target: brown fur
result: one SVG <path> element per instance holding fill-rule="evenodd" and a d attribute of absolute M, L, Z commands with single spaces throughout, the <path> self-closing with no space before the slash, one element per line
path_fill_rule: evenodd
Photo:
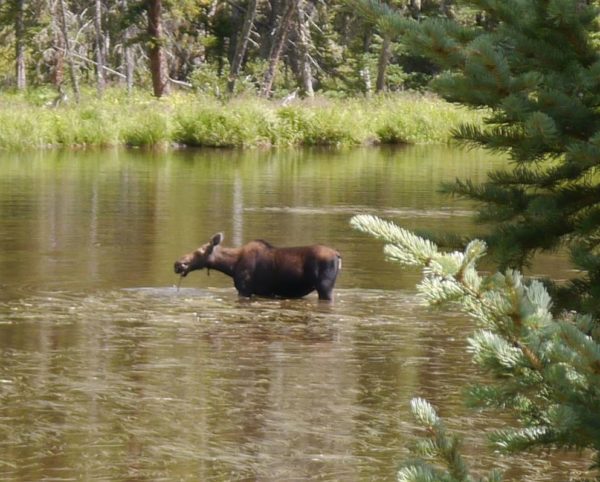
<path fill-rule="evenodd" d="M 249 297 L 253 295 L 268 297 L 300 298 L 317 289 L 319 299 L 328 300 L 333 299 L 333 289 L 341 264 L 341 257 L 336 250 L 323 245 L 277 248 L 262 240 L 255 240 L 237 248 L 220 246 L 224 236 L 219 232 L 207 243 L 176 261 L 174 267 L 176 273 L 185 276 L 192 271 L 205 268 L 219 271 L 233 278 L 235 286 L 241 296 Z"/>

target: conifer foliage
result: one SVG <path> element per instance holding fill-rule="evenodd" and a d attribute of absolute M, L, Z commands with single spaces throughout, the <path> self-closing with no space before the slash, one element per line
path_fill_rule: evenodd
<path fill-rule="evenodd" d="M 472 25 L 461 25 L 448 19 L 430 19 L 419 23 L 405 17 L 379 0 L 348 0 L 370 18 L 384 17 L 412 50 L 432 60 L 445 70 L 433 83 L 434 89 L 447 100 L 477 108 L 488 109 L 490 113 L 485 126 L 465 125 L 455 131 L 455 137 L 468 145 L 479 146 L 508 154 L 511 162 L 507 168 L 490 173 L 488 181 L 480 186 L 461 179 L 444 187 L 448 192 L 481 202 L 480 221 L 494 223 L 492 233 L 484 237 L 502 267 L 522 268 L 537 251 L 569 247 L 574 263 L 586 273 L 556 295 L 557 306 L 600 315 L 600 185 L 597 171 L 600 164 L 600 49 L 597 43 L 599 27 L 598 2 L 575 0 L 468 0 L 463 3 L 478 12 L 480 21 Z"/>
<path fill-rule="evenodd" d="M 600 465 L 600 328 L 589 315 L 565 313 L 558 318 L 551 313 L 552 300 L 543 284 L 535 280 L 527 282 L 518 271 L 511 270 L 486 276 L 478 274 L 476 264 L 486 253 L 486 244 L 479 240 L 471 241 L 463 252 L 442 253 L 435 244 L 391 223 L 369 215 L 352 217 L 351 226 L 386 241 L 384 251 L 389 258 L 405 265 L 422 267 L 424 275 L 418 289 L 428 303 L 437 305 L 450 303 L 475 320 L 478 329 L 468 339 L 474 362 L 490 375 L 490 383 L 470 386 L 467 399 L 474 406 L 481 408 L 510 410 L 521 424 L 517 427 L 492 433 L 491 440 L 497 449 L 513 452 L 535 448 L 589 449 L 596 471 Z M 406 464 L 397 475 L 399 481 L 463 481 L 480 480 L 470 476 L 466 464 L 460 455 L 458 439 L 448 434 L 433 408 L 424 400 L 416 399 L 412 401 L 412 411 L 429 436 L 417 444 L 414 454 L 419 458 Z M 501 480 L 498 472 L 492 472 L 485 480 L 492 481 Z"/>

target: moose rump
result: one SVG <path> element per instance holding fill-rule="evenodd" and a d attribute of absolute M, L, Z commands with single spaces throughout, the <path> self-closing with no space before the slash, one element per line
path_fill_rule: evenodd
<path fill-rule="evenodd" d="M 333 290 L 341 264 L 341 257 L 336 250 L 323 245 L 277 248 L 262 240 L 252 241 L 238 248 L 222 247 L 223 234 L 219 233 L 213 236 L 209 242 L 175 262 L 175 272 L 185 277 L 190 271 L 204 268 L 217 270 L 233 278 L 234 284 L 239 294 L 246 297 L 254 295 L 268 297 L 300 298 L 316 290 L 320 299 L 329 300 L 333 299 Z"/>
<path fill-rule="evenodd" d="M 324 246 L 317 246 L 282 248 L 276 248 L 263 241 L 255 241 L 244 246 L 248 248 L 240 259 L 234 273 L 234 283 L 239 293 L 243 296 L 249 296 L 255 294 L 260 296 L 273 297 L 295 298 L 302 297 L 316 290 L 321 298 L 330 299 L 329 295 L 333 289 L 336 280 L 339 267 L 339 257 L 331 249 Z"/>

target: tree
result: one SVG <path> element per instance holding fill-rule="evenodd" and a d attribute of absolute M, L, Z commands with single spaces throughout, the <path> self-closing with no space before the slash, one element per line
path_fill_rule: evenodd
<path fill-rule="evenodd" d="M 596 470 L 600 467 L 600 426 L 597 421 L 600 405 L 600 327 L 590 315 L 563 312 L 560 316 L 552 316 L 552 300 L 542 283 L 536 280 L 528 281 L 517 271 L 511 270 L 482 277 L 477 271 L 476 264 L 486 253 L 486 244 L 478 240 L 471 241 L 463 252 L 443 253 L 435 244 L 391 223 L 369 215 L 359 215 L 351 219 L 352 226 L 385 241 L 384 251 L 389 258 L 405 265 L 423 267 L 424 277 L 417 289 L 429 304 L 456 307 L 476 321 L 478 328 L 468 339 L 475 363 L 490 376 L 490 383 L 472 385 L 468 391 L 469 402 L 478 408 L 510 410 L 519 423 L 519 427 L 493 432 L 490 437 L 496 449 L 507 453 L 539 448 L 589 450 Z M 446 433 L 443 424 L 431 406 L 423 400 L 415 399 L 412 403 L 413 414 L 426 430 L 427 438 L 417 444 L 415 453 L 418 457 L 443 463 L 445 469 L 422 460 L 410 461 L 398 473 L 398 481 L 473 481 L 459 452 L 460 440 Z M 494 471 L 485 480 L 500 481 L 500 474 Z"/>
<path fill-rule="evenodd" d="M 368 16 L 385 19 L 412 50 L 432 60 L 445 70 L 432 84 L 435 91 L 448 100 L 489 112 L 485 126 L 466 125 L 456 131 L 455 137 L 467 145 L 480 146 L 508 154 L 512 167 L 490 173 L 486 184 L 476 185 L 467 180 L 444 186 L 447 192 L 481 202 L 479 220 L 492 224 L 492 232 L 484 237 L 501 267 L 522 267 L 527 265 L 535 253 L 569 247 L 575 265 L 585 273 L 566 286 L 554 289 L 558 309 L 574 309 L 600 316 L 600 185 L 594 173 L 600 164 L 600 54 L 594 40 L 598 32 L 598 7 L 578 0 L 472 0 L 464 3 L 484 14 L 486 30 L 477 25 L 460 25 L 455 21 L 432 19 L 419 22 L 409 19 L 377 0 L 358 0 L 354 3 Z"/>
<path fill-rule="evenodd" d="M 283 4 L 283 12 L 280 17 L 274 32 L 268 59 L 268 67 L 263 79 L 261 90 L 261 95 L 268 98 L 272 92 L 272 88 L 277 66 L 286 42 L 290 29 L 292 18 L 296 8 L 296 0 L 286 0 Z"/>
<path fill-rule="evenodd" d="M 131 26 L 128 25 L 124 27 L 123 32 L 122 50 L 126 84 L 128 93 L 131 94 L 133 89 L 133 79 L 135 67 L 133 58 L 132 47 L 130 44 L 131 36 Z M 120 10 L 125 14 L 128 9 L 128 0 L 120 0 Z"/>
<path fill-rule="evenodd" d="M 472 26 L 445 20 L 412 21 L 377 0 L 361 0 L 354 3 L 372 18 L 384 18 L 412 50 L 433 60 L 446 71 L 434 81 L 433 88 L 446 99 L 489 112 L 485 127 L 466 125 L 457 130 L 454 136 L 466 144 L 507 153 L 513 168 L 492 172 L 483 186 L 462 180 L 446 187 L 447 192 L 482 202 L 479 219 L 492 224 L 492 233 L 486 237 L 502 269 L 525 266 L 536 252 L 568 246 L 574 263 L 585 275 L 559 288 L 548 282 L 555 294 L 554 302 L 541 281 L 526 282 L 518 271 L 509 270 L 482 278 L 475 270 L 475 264 L 485 251 L 485 242 L 469 242 L 463 252 L 441 254 L 435 244 L 375 218 L 354 218 L 354 226 L 386 240 L 386 254 L 399 261 L 426 268 L 419 290 L 434 304 L 453 302 L 477 321 L 481 329 L 469 339 L 475 361 L 493 377 L 493 383 L 469 389 L 469 402 L 479 407 L 512 410 L 522 426 L 491 435 L 498 448 L 514 452 L 535 447 L 589 449 L 596 469 L 600 466 L 600 430 L 595 418 L 600 408 L 600 323 L 600 185 L 595 174 L 600 162 L 600 53 L 595 41 L 598 31 L 598 11 L 594 3 L 575 0 L 485 0 L 464 2 L 481 12 Z M 413 410 L 431 437 L 418 444 L 417 455 L 443 462 L 446 470 L 421 460 L 407 465 L 399 472 L 398 480 L 472 480 L 459 454 L 457 440 L 447 435 L 433 408 L 422 400 L 413 401 Z M 487 480 L 499 480 L 499 474 L 491 473 Z"/>
<path fill-rule="evenodd" d="M 391 52 L 391 40 L 389 35 L 384 34 L 381 50 L 379 55 L 378 64 L 378 68 L 376 84 L 376 92 L 382 92 L 385 90 L 386 70 L 389 63 Z"/>
<path fill-rule="evenodd" d="M 310 30 L 307 24 L 309 15 L 304 0 L 297 0 L 296 10 L 297 18 L 296 24 L 297 36 L 297 43 L 299 79 L 302 87 L 303 94 L 309 97 L 314 97 L 313 82 L 313 78 L 311 65 L 310 48 Z"/>
<path fill-rule="evenodd" d="M 50 82 L 67 87 L 73 64 L 79 83 L 95 83 L 99 93 L 116 76 L 127 80 L 128 90 L 132 86 L 134 70 L 142 84 L 148 79 L 161 95 L 170 86 L 212 75 L 213 81 L 232 89 L 240 75 L 254 81 L 258 89 L 265 83 L 270 92 L 280 88 L 293 89 L 296 85 L 303 94 L 310 97 L 315 90 L 342 90 L 349 94 L 364 92 L 364 81 L 359 78 L 359 72 L 369 73 L 375 66 L 374 54 L 379 53 L 380 42 L 373 42 L 374 30 L 366 26 L 347 11 L 341 2 L 315 2 L 304 0 L 200 0 L 40 0 L 0 1 L 0 77 L 20 87 L 26 84 L 40 85 Z M 65 41 L 61 5 L 65 7 L 69 53 Z M 422 4 L 423 16 L 430 15 L 431 0 Z M 388 54 L 382 57 L 380 72 L 385 72 Z M 389 51 L 395 54 L 398 50 L 392 41 Z M 287 74 L 282 79 L 276 78 L 281 70 Z M 392 0 L 398 5 L 404 5 L 406 0 Z"/>
<path fill-rule="evenodd" d="M 162 19 L 163 9 L 162 0 L 149 0 L 147 4 L 148 25 L 147 30 L 149 38 L 149 46 L 148 50 L 154 95 L 157 97 L 161 97 L 169 93 L 169 82 L 167 62 L 164 47 L 164 37 Z"/>
<path fill-rule="evenodd" d="M 3 46 L 10 46 L 14 53 L 14 74 L 16 89 L 23 90 L 28 86 L 28 63 L 29 51 L 33 34 L 39 26 L 39 21 L 37 14 L 39 4 L 39 0 L 15 0 L 8 2 L 0 2 L 0 34 Z M 13 35 L 9 35 L 9 30 Z"/>
<path fill-rule="evenodd" d="M 102 28 L 102 0 L 95 0 L 94 17 L 95 36 L 96 66 L 97 90 L 99 96 L 102 95 L 105 87 L 104 68 L 104 52 Z"/>
<path fill-rule="evenodd" d="M 235 84 L 239 75 L 243 60 L 246 54 L 248 44 L 254 20 L 256 15 L 258 0 L 248 0 L 244 17 L 243 26 L 237 41 L 234 55 L 230 70 L 228 82 L 228 92 L 233 93 L 235 89 Z"/>
<path fill-rule="evenodd" d="M 25 18 L 24 20 L 25 12 L 25 0 L 17 0 L 16 4 L 15 27 L 15 42 L 16 74 L 16 82 L 18 90 L 24 90 L 26 87 L 26 74 L 25 51 Z"/>
<path fill-rule="evenodd" d="M 68 60 L 69 66 L 69 72 L 74 95 L 77 103 L 79 102 L 80 98 L 79 80 L 78 76 L 77 69 L 71 47 L 71 40 L 69 34 L 68 27 L 66 6 L 64 0 L 58 0 L 58 5 L 59 23 L 64 45 L 65 54 Z M 59 88 L 62 87 L 59 83 Z"/>

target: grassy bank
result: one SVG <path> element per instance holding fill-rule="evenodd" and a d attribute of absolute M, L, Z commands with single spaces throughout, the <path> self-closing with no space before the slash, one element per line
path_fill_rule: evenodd
<path fill-rule="evenodd" d="M 173 144 L 214 147 L 299 146 L 347 146 L 380 143 L 443 143 L 449 140 L 452 128 L 463 122 L 481 123 L 481 114 L 456 107 L 436 98 L 413 95 L 396 95 L 368 99 L 332 100 L 325 99 L 297 100 L 287 106 L 254 98 L 235 99 L 225 102 L 192 94 L 174 94 L 168 98 L 159 100 L 138 93 L 128 98 L 122 90 L 109 91 L 101 101 L 91 95 L 84 97 L 80 104 L 68 103 L 55 108 L 49 106 L 49 94 L 31 92 L 25 95 L 0 94 L 0 149 L 124 145 L 153 147 Z"/>

